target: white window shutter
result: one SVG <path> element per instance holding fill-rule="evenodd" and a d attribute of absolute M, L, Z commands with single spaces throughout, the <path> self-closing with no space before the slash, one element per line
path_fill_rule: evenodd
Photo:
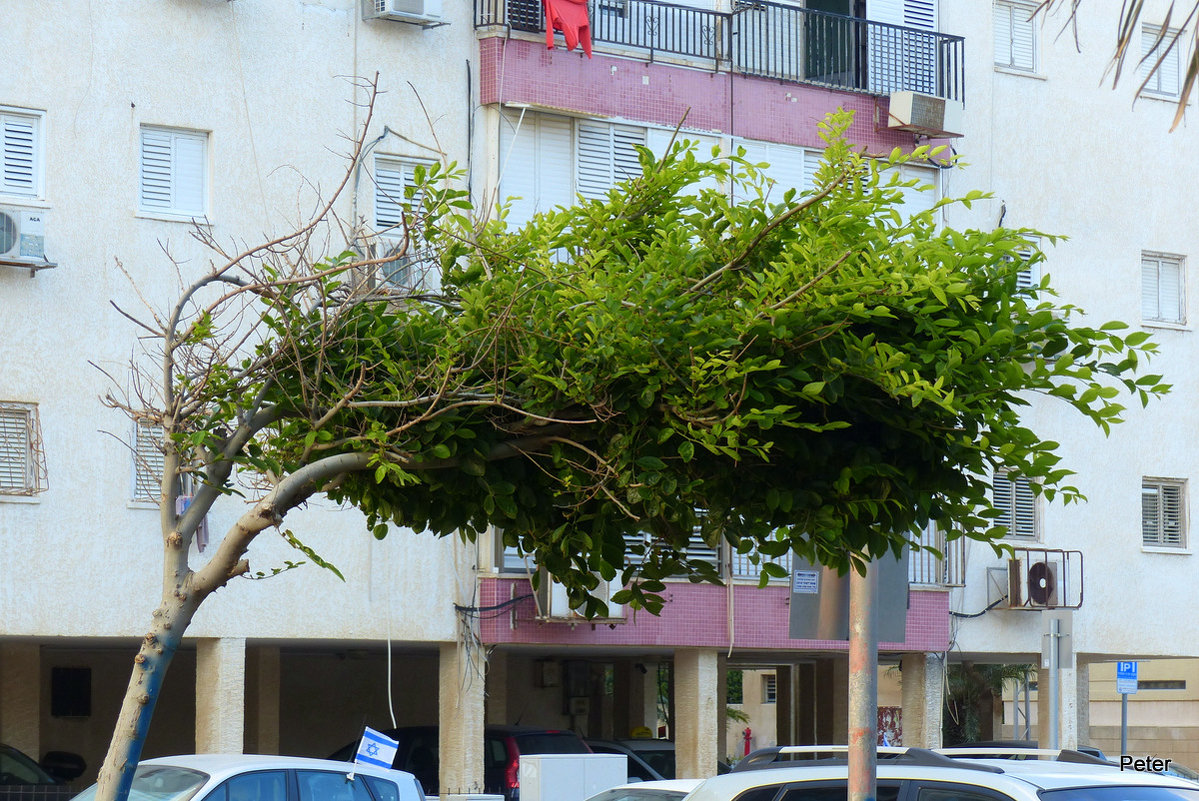
<path fill-rule="evenodd" d="M 143 128 L 141 135 L 139 205 L 143 211 L 199 217 L 206 216 L 207 176 L 207 134 L 163 129 Z"/>
<path fill-rule="evenodd" d="M 207 143 L 205 138 L 194 135 L 180 133 L 175 135 L 174 169 L 175 173 L 175 210 L 180 213 L 204 217 L 206 206 L 205 200 L 206 184 L 205 167 Z"/>
<path fill-rule="evenodd" d="M 1181 548 L 1186 546 L 1185 527 L 1186 523 L 1184 490 L 1185 482 L 1173 480 L 1144 479 L 1142 485 L 1142 541 L 1144 545 Z"/>
<path fill-rule="evenodd" d="M 1149 78 L 1145 88 L 1146 92 L 1175 98 L 1179 94 L 1180 68 L 1180 49 L 1184 40 L 1177 42 L 1166 54 L 1160 66 L 1153 72 L 1161 55 L 1170 44 L 1179 31 L 1168 29 L 1159 45 L 1158 39 L 1161 34 L 1161 27 L 1154 25 L 1143 25 L 1141 35 L 1143 60 L 1139 63 L 1138 72 L 1142 81 Z"/>
<path fill-rule="evenodd" d="M 1021 70 L 1032 71 L 1036 69 L 1035 56 L 1035 21 L 1031 18 L 1037 4 L 1024 2 L 1010 2 L 1006 0 L 996 0 L 993 7 L 994 44 L 996 65 Z"/>
<path fill-rule="evenodd" d="M 173 162 L 171 152 L 172 141 L 170 134 L 154 131 L 143 131 L 141 142 L 141 205 L 144 210 L 170 210 L 173 201 L 172 184 Z"/>
<path fill-rule="evenodd" d="M 0 193 L 28 197 L 36 197 L 39 193 L 37 140 L 38 140 L 38 118 L 31 116 L 8 114 L 1 114 L 0 121 L 2 128 L 2 175 L 0 175 Z"/>
<path fill-rule="evenodd" d="M 519 226 L 529 221 L 535 213 L 571 205 L 574 199 L 572 145 L 572 122 L 569 118 L 526 111 L 521 120 L 521 113 L 507 110 L 504 115 L 501 137 L 501 161 L 500 196 L 509 203 L 509 224 Z"/>
<path fill-rule="evenodd" d="M 1035 537 L 1037 533 L 1037 504 L 1031 481 L 1026 478 L 999 472 L 992 479 L 992 503 L 1000 515 L 994 523 L 1007 528 L 1009 537 Z"/>
<path fill-rule="evenodd" d="M 403 215 L 403 208 L 405 201 L 405 176 L 401 165 L 377 159 L 375 174 L 375 231 L 385 235 L 402 235 Z"/>
<path fill-rule="evenodd" d="M 713 148 L 719 146 L 720 140 L 715 136 L 679 131 L 677 137 L 673 130 L 651 128 L 646 131 L 646 145 L 655 156 L 660 159 L 665 156 L 672 140 L 677 144 L 685 141 L 693 143 L 693 151 L 698 159 L 702 161 L 711 160 Z M 708 176 L 691 187 L 687 191 L 698 194 L 703 189 L 719 190 L 720 184 L 713 176 Z"/>
<path fill-rule="evenodd" d="M 646 133 L 644 128 L 591 121 L 578 121 L 576 133 L 576 191 L 586 199 L 603 199 L 617 183 L 638 176 L 641 171 L 636 146 L 645 144 Z"/>
<path fill-rule="evenodd" d="M 768 163 L 764 173 L 770 184 L 766 189 L 768 199 L 773 202 L 781 202 L 786 191 L 793 188 L 801 192 L 812 187 L 814 179 L 813 169 L 816 162 L 810 161 L 807 151 L 802 148 L 783 144 L 745 140 L 737 143 L 746 150 L 745 158 L 752 163 Z"/>
<path fill-rule="evenodd" d="M 903 25 L 909 27 L 927 31 L 933 31 L 937 30 L 936 5 L 936 0 L 903 0 Z"/>
<path fill-rule="evenodd" d="M 0 492 L 23 493 L 29 489 L 31 473 L 31 453 L 32 449 L 30 419 L 27 410 L 16 408 L 0 408 Z"/>
<path fill-rule="evenodd" d="M 1182 487 L 1178 485 L 1164 484 L 1161 488 L 1161 498 L 1162 544 L 1167 546 L 1180 547 L 1184 544 L 1182 531 L 1183 515 Z"/>
<path fill-rule="evenodd" d="M 1185 322 L 1185 291 L 1183 261 L 1181 257 L 1142 255 L 1142 280 L 1141 284 L 1142 318 L 1147 320 L 1176 323 Z"/>
<path fill-rule="evenodd" d="M 135 427 L 134 468 L 134 499 L 155 502 L 159 501 L 161 489 L 161 481 L 164 468 L 164 454 L 163 449 L 164 439 L 162 427 L 146 423 L 137 423 Z"/>

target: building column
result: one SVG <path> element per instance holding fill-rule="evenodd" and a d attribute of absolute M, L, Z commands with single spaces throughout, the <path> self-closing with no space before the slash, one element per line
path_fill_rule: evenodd
<path fill-rule="evenodd" d="M 675 650 L 674 669 L 676 768 L 678 778 L 702 778 L 716 775 L 717 771 L 719 730 L 723 725 L 720 715 L 718 684 L 720 677 L 718 651 L 688 648 Z"/>
<path fill-rule="evenodd" d="M 455 796 L 482 792 L 484 780 L 485 667 L 483 657 L 478 648 L 465 648 L 459 643 L 445 643 L 440 646 L 439 673 L 439 743 L 441 800 L 447 801 Z"/>
<path fill-rule="evenodd" d="M 781 745 L 797 745 L 796 726 L 797 703 L 796 694 L 796 671 L 792 665 L 778 665 L 775 669 L 775 690 L 776 744 Z"/>
<path fill-rule="evenodd" d="M 487 724 L 502 725 L 508 724 L 508 667 L 509 661 L 507 652 L 496 649 L 487 658 L 486 664 L 485 697 L 485 720 Z M 535 661 L 532 666 L 537 670 L 541 667 Z"/>
<path fill-rule="evenodd" d="M 725 760 L 730 754 L 728 747 L 728 725 L 727 704 L 728 672 L 727 657 L 725 653 L 719 653 L 718 658 L 717 683 L 717 718 L 719 722 L 717 726 L 717 755 L 719 760 Z"/>
<path fill-rule="evenodd" d="M 1091 745 L 1089 713 L 1090 691 L 1089 663 L 1076 659 L 1075 694 L 1077 700 L 1076 721 L 1076 745 Z"/>
<path fill-rule="evenodd" d="M 195 737 L 197 753 L 243 753 L 245 741 L 245 708 L 246 644 L 244 638 L 224 637 L 220 638 L 201 638 L 197 640 L 196 685 L 196 730 Z"/>
<path fill-rule="evenodd" d="M 247 687 L 249 703 L 246 710 L 247 724 L 247 750 L 252 753 L 267 754 L 279 754 L 281 660 L 280 649 L 275 646 L 259 646 L 248 649 Z"/>
<path fill-rule="evenodd" d="M 945 673 L 944 662 L 939 654 L 929 653 L 908 653 L 901 656 L 902 724 L 902 745 L 910 747 L 934 748 L 942 746 L 943 689 Z"/>
<path fill-rule="evenodd" d="M 1076 748 L 1079 743 L 1079 670 L 1075 668 L 1060 668 L 1058 689 L 1059 715 L 1058 748 Z M 1043 748 L 1049 747 L 1051 742 L 1050 729 L 1050 684 L 1051 678 L 1049 669 L 1040 668 L 1037 672 L 1037 717 L 1038 745 Z"/>
<path fill-rule="evenodd" d="M 40 645 L 35 643 L 13 642 L 0 642 L 0 741 L 15 747 L 36 759 L 40 758 L 40 715 L 42 706 Z"/>

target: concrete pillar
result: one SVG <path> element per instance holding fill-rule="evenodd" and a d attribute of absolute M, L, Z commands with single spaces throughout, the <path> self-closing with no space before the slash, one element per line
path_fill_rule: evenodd
<path fill-rule="evenodd" d="M 935 748 L 942 745 L 943 692 L 945 671 L 944 663 L 940 655 L 931 653 L 908 653 L 901 656 L 902 724 L 902 745 L 910 747 Z"/>
<path fill-rule="evenodd" d="M 440 646 L 439 673 L 439 716 L 440 798 L 445 801 L 459 795 L 483 792 L 484 778 L 485 667 L 482 653 L 476 648 L 467 648 L 458 643 L 447 643 Z"/>
<path fill-rule="evenodd" d="M 775 690 L 776 740 L 778 745 L 797 745 L 796 728 L 796 680 L 794 667 L 790 665 L 778 665 L 775 670 Z"/>
<path fill-rule="evenodd" d="M 0 741 L 13 746 L 37 759 L 40 755 L 40 719 L 42 704 L 40 646 L 35 643 L 13 642 L 0 642 Z"/>
<path fill-rule="evenodd" d="M 679 778 L 701 778 L 716 775 L 718 755 L 719 730 L 724 724 L 720 717 L 718 685 L 720 673 L 718 651 L 688 648 L 675 650 L 674 668 L 676 773 Z"/>
<path fill-rule="evenodd" d="M 613 722 L 613 736 L 618 739 L 630 737 L 633 730 L 644 727 L 657 736 L 658 714 L 658 663 L 633 660 L 615 662 Z"/>
<path fill-rule="evenodd" d="M 1091 741 L 1089 717 L 1090 692 L 1089 663 L 1078 660 L 1076 664 L 1076 673 L 1075 680 L 1076 688 L 1075 693 L 1077 701 L 1076 720 L 1076 729 L 1077 745 L 1091 745 Z"/>
<path fill-rule="evenodd" d="M 1075 668 L 1062 668 L 1058 670 L 1059 678 L 1058 694 L 1059 704 L 1059 728 L 1057 744 L 1059 748 L 1076 748 L 1079 743 L 1079 698 L 1079 671 Z M 1045 748 L 1051 745 L 1050 729 L 1050 684 L 1051 678 L 1049 669 L 1040 668 L 1037 673 L 1037 726 L 1039 746 Z"/>
<path fill-rule="evenodd" d="M 717 727 L 718 738 L 717 743 L 717 751 L 718 759 L 724 760 L 730 753 L 728 746 L 728 725 L 727 704 L 728 672 L 727 657 L 725 653 L 719 653 L 718 658 L 717 683 L 717 706 L 718 710 L 717 717 L 719 723 Z"/>
<path fill-rule="evenodd" d="M 201 638 L 197 640 L 196 684 L 196 749 L 198 753 L 243 753 L 245 741 L 245 707 L 246 647 L 244 638 L 225 637 L 221 638 Z"/>
<path fill-rule="evenodd" d="M 247 731 L 246 744 L 248 752 L 264 754 L 279 754 L 281 660 L 280 649 L 275 646 L 257 646 L 247 650 Z"/>
<path fill-rule="evenodd" d="M 795 745 L 813 745 L 818 743 L 817 737 L 816 684 L 816 666 L 811 663 L 804 663 L 795 666 L 796 677 L 795 732 Z"/>
<path fill-rule="evenodd" d="M 507 652 L 497 649 L 488 656 L 486 664 L 485 705 L 485 720 L 487 724 L 505 725 L 511 722 L 508 718 L 508 693 L 509 657 Z M 540 664 L 535 662 L 531 666 L 536 670 L 540 670 Z"/>

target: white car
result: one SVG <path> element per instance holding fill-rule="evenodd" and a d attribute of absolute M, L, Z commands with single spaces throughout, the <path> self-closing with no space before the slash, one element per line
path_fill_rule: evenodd
<path fill-rule="evenodd" d="M 129 797 L 133 801 L 424 801 L 423 793 L 413 774 L 395 770 L 321 759 L 263 755 L 201 754 L 145 759 L 137 766 Z M 74 797 L 73 801 L 92 801 L 96 792 L 95 784 Z"/>
<path fill-rule="evenodd" d="M 679 801 L 702 783 L 703 779 L 670 779 L 664 780 L 639 781 L 617 786 L 591 796 L 587 801 Z"/>
<path fill-rule="evenodd" d="M 920 749 L 880 748 L 877 766 L 877 801 L 1199 801 L 1199 787 L 1187 780 L 1143 770 L 1121 769 L 1118 765 L 1072 751 L 1034 753 L 1028 750 L 967 756 Z M 732 773 L 707 779 L 686 797 L 686 801 L 845 801 L 848 775 L 845 748 L 841 747 L 788 747 L 770 750 L 790 759 L 807 750 L 812 755 L 809 761 L 774 762 L 748 757 Z"/>

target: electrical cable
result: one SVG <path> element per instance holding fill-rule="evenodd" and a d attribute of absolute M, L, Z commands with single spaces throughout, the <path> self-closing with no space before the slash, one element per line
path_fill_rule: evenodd
<path fill-rule="evenodd" d="M 530 593 L 518 596 L 497 604 L 487 606 L 463 606 L 458 604 L 454 604 L 454 609 L 459 612 L 463 613 L 496 611 L 504 609 L 521 601 L 533 597 L 533 593 Z"/>
<path fill-rule="evenodd" d="M 950 610 L 948 614 L 953 617 L 965 619 L 971 619 L 980 617 L 989 611 L 993 609 L 1008 599 L 1008 595 L 1004 595 L 980 611 L 975 613 L 966 613 Z"/>

